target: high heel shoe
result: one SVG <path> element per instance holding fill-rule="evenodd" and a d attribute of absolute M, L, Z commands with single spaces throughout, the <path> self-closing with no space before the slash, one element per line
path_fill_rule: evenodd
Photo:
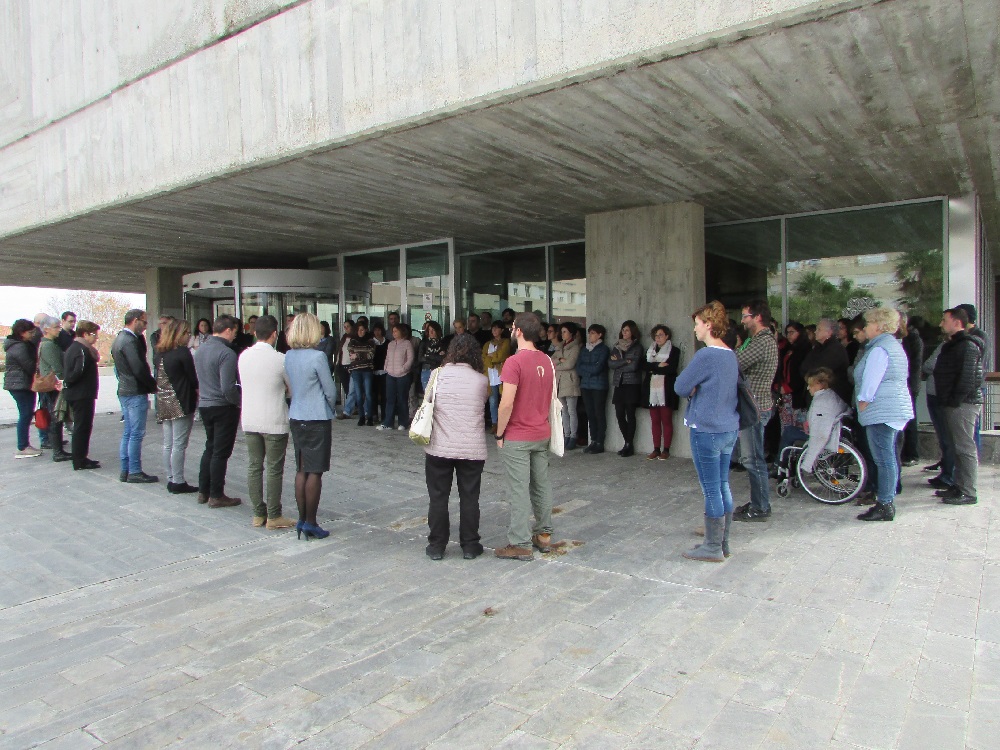
<path fill-rule="evenodd" d="M 314 524 L 303 523 L 301 531 L 305 533 L 307 540 L 312 537 L 319 539 L 325 538 L 329 536 L 329 532 Z"/>
<path fill-rule="evenodd" d="M 301 539 L 303 528 L 305 521 L 299 520 L 296 525 L 297 539 Z M 307 539 L 308 541 L 308 534 Z"/>

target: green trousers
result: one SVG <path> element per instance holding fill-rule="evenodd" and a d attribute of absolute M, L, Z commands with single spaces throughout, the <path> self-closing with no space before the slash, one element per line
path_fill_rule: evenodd
<path fill-rule="evenodd" d="M 548 474 L 549 464 L 549 440 L 529 442 L 506 440 L 499 453 L 507 475 L 508 493 L 511 515 L 508 537 L 509 544 L 519 547 L 531 548 L 531 534 L 552 533 L 552 493 Z M 533 513 L 534 527 L 529 521 Z"/>
<path fill-rule="evenodd" d="M 248 490 L 255 517 L 280 518 L 282 514 L 281 496 L 283 475 L 288 438 L 288 434 L 269 434 L 249 432 L 245 434 L 248 453 Z M 266 466 L 266 507 L 264 500 L 264 480 Z"/>

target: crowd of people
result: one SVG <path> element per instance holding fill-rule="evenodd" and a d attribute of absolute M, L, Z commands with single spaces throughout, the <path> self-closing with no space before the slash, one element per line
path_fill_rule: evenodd
<path fill-rule="evenodd" d="M 852 435 L 867 463 L 869 482 L 857 504 L 871 506 L 858 517 L 866 521 L 892 521 L 901 487 L 901 467 L 918 463 L 915 404 L 922 383 L 941 454 L 929 483 L 944 503 L 967 506 L 977 502 L 977 445 L 987 343 L 971 304 L 943 311 L 940 343 L 925 357 L 921 323 L 889 307 L 876 307 L 851 320 L 822 319 L 809 326 L 791 320 L 780 333 L 764 300 L 750 300 L 736 322 L 717 300 L 692 313 L 695 338 L 702 344 L 684 369 L 669 326 L 654 325 L 647 347 L 635 321 L 625 320 L 612 343 L 599 323 L 584 329 L 573 322 L 545 324 L 534 313 L 504 310 L 495 322 L 489 312 L 454 321 L 447 336 L 436 321 L 425 321 L 420 337 L 394 313 L 371 324 L 365 316 L 345 321 L 339 341 L 313 314 L 251 316 L 246 325 L 228 314 L 195 324 L 163 314 L 147 345 L 145 310 L 129 310 L 110 350 L 122 415 L 119 480 L 128 483 L 157 483 L 159 478 L 143 470 L 142 448 L 151 400 L 163 432 L 163 461 L 169 494 L 193 494 L 210 508 L 233 507 L 243 500 L 225 494 L 227 469 L 240 425 L 246 438 L 253 525 L 273 529 L 296 528 L 299 538 L 324 538 L 329 534 L 316 522 L 324 474 L 330 470 L 333 421 L 357 418 L 357 426 L 406 431 L 421 399 L 433 402 L 433 428 L 424 460 L 429 501 L 427 556 L 441 560 L 450 537 L 448 498 L 456 480 L 460 498 L 459 542 L 467 560 L 480 555 L 479 496 L 487 439 L 495 440 L 506 474 L 511 512 L 508 545 L 495 551 L 498 558 L 525 560 L 552 547 L 552 498 L 548 475 L 549 451 L 558 440 L 559 454 L 582 446 L 588 455 L 604 453 L 608 392 L 623 442 L 620 457 L 634 456 L 637 408 L 649 409 L 653 449 L 647 460 L 669 459 L 680 398 L 687 400 L 684 418 L 705 503 L 705 542 L 683 553 L 691 559 L 719 562 L 729 556 L 731 521 L 761 522 L 771 518 L 769 483 L 787 447 L 809 441 L 802 460 L 813 461 L 823 448 L 836 444 L 842 423 L 854 424 Z M 50 449 L 53 461 L 72 462 L 74 471 L 100 468 L 88 455 L 98 384 L 97 324 L 67 313 L 17 320 L 5 342 L 5 385 L 18 406 L 16 458 L 33 458 Z M 282 483 L 289 436 L 293 445 L 297 521 L 282 514 Z M 186 482 L 186 450 L 197 421 L 206 437 L 195 486 Z M 734 468 L 749 475 L 749 502 L 735 507 L 728 477 Z M 741 388 L 754 407 L 749 418 L 739 407 Z M 549 423 L 554 399 L 561 405 L 561 425 Z M 32 419 L 39 431 L 40 450 L 30 443 Z M 63 430 L 72 427 L 69 452 Z"/>

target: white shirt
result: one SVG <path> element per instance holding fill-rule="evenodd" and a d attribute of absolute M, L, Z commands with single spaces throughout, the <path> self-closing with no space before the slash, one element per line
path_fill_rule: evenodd
<path fill-rule="evenodd" d="M 241 419 L 244 432 L 271 434 L 289 434 L 288 407 L 286 400 L 286 379 L 284 365 L 284 355 L 265 342 L 258 342 L 241 354 L 238 361 L 238 369 L 242 386 L 243 400 Z"/>

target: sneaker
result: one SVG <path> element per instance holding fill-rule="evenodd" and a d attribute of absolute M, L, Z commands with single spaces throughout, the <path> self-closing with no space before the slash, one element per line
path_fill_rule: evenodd
<path fill-rule="evenodd" d="M 267 521 L 267 517 L 254 516 L 252 520 L 252 527 L 258 528 L 264 526 Z"/>
<path fill-rule="evenodd" d="M 654 449 L 651 453 L 646 456 L 646 460 L 654 460 L 658 459 L 660 455 L 660 451 L 658 449 Z"/>
<path fill-rule="evenodd" d="M 431 546 L 426 547 L 426 554 L 431 560 L 438 561 L 442 560 L 444 556 L 444 551 L 442 548 Z"/>
<path fill-rule="evenodd" d="M 48 441 L 46 440 L 41 442 L 39 448 L 42 450 L 51 450 L 52 448 L 52 444 Z"/>
<path fill-rule="evenodd" d="M 204 493 L 198 492 L 197 499 L 198 504 L 205 504 L 209 502 L 208 496 Z"/>
<path fill-rule="evenodd" d="M 858 519 L 864 521 L 891 521 L 894 519 L 895 511 L 894 503 L 877 503 L 864 513 L 859 515 Z"/>
<path fill-rule="evenodd" d="M 660 461 L 666 461 L 670 456 L 669 451 L 665 450 L 660 452 L 656 458 Z"/>
<path fill-rule="evenodd" d="M 961 494 L 954 497 L 947 497 L 942 499 L 942 503 L 953 505 L 970 505 L 977 504 L 978 500 L 976 496 Z"/>
<path fill-rule="evenodd" d="M 952 486 L 952 485 L 947 482 L 939 475 L 927 480 L 930 486 L 936 489 L 947 489 Z"/>
<path fill-rule="evenodd" d="M 119 481 L 123 483 L 127 482 L 128 476 L 128 472 L 126 471 L 121 471 L 119 477 Z"/>
<path fill-rule="evenodd" d="M 159 481 L 158 477 L 153 475 L 149 475 L 141 471 L 136 473 L 128 473 L 126 481 L 128 483 L 155 483 Z"/>
<path fill-rule="evenodd" d="M 14 453 L 14 458 L 17 459 L 37 457 L 41 455 L 41 451 L 29 445 L 24 448 Z"/>
<path fill-rule="evenodd" d="M 404 425 L 400 425 L 396 427 L 397 431 L 404 431 L 408 430 L 408 427 L 402 426 Z"/>
<path fill-rule="evenodd" d="M 524 561 L 529 561 L 533 560 L 533 553 L 531 548 L 519 547 L 511 545 L 507 545 L 506 547 L 495 549 L 495 555 L 497 558 Z"/>
<path fill-rule="evenodd" d="M 749 522 L 765 522 L 771 515 L 770 507 L 767 511 L 761 511 L 751 506 L 734 514 L 734 520 Z"/>
<path fill-rule="evenodd" d="M 941 462 L 939 461 L 930 465 L 924 466 L 922 470 L 930 472 L 935 471 L 940 471 L 941 467 Z"/>
<path fill-rule="evenodd" d="M 198 493 L 198 488 L 193 486 L 185 482 L 181 483 L 175 483 L 172 490 L 168 486 L 168 491 L 172 494 L 185 494 Z"/>
<path fill-rule="evenodd" d="M 266 524 L 266 528 L 270 530 L 292 528 L 296 527 L 296 521 L 283 516 L 278 516 L 280 517 L 267 519 Z"/>
<path fill-rule="evenodd" d="M 391 428 L 384 424 L 379 424 L 375 426 L 376 431 L 377 430 L 386 430 L 391 429 Z"/>

